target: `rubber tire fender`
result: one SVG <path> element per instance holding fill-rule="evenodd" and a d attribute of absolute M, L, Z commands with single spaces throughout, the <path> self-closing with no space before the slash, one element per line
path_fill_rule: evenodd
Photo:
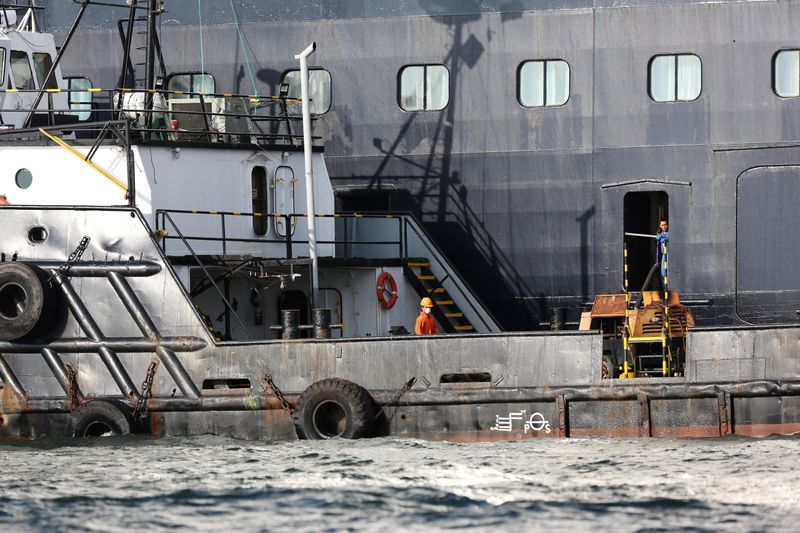
<path fill-rule="evenodd" d="M 80 438 L 97 436 L 101 436 L 105 431 L 100 434 L 95 433 L 104 429 L 108 429 L 112 435 L 126 435 L 131 433 L 132 421 L 130 411 L 126 405 L 103 400 L 93 400 L 78 407 L 73 415 L 73 426 L 72 436 Z"/>
<path fill-rule="evenodd" d="M 0 262 L 0 340 L 16 340 L 46 334 L 53 320 L 60 302 L 57 290 L 50 287 L 46 273 L 39 268 L 22 262 Z"/>
<path fill-rule="evenodd" d="M 356 439 L 366 436 L 370 430 L 374 419 L 374 401 L 366 390 L 353 382 L 337 378 L 327 378 L 312 384 L 301 394 L 293 414 L 293 419 L 298 439 L 320 440 L 335 437 L 347 439 Z"/>

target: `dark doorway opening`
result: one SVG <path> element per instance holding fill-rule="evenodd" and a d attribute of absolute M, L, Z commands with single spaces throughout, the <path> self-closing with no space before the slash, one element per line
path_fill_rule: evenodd
<path fill-rule="evenodd" d="M 626 194 L 624 198 L 624 239 L 628 254 L 627 258 L 629 290 L 634 291 L 641 290 L 650 269 L 656 262 L 656 250 L 654 238 L 626 235 L 632 233 L 648 235 L 656 235 L 660 219 L 668 219 L 668 194 L 663 191 L 648 191 L 646 192 L 631 192 Z M 654 277 L 650 288 L 658 288 L 658 278 Z"/>
<path fill-rule="evenodd" d="M 338 192 L 336 196 L 337 204 L 337 211 L 344 212 L 356 212 L 360 213 L 373 212 L 415 212 L 418 208 L 407 191 L 401 190 L 353 189 L 353 190 Z"/>

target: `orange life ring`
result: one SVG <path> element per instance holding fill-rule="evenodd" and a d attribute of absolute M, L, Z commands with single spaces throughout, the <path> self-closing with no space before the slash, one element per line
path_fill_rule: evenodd
<path fill-rule="evenodd" d="M 383 271 L 379 277 L 377 283 L 377 298 L 383 308 L 390 309 L 394 306 L 398 298 L 397 289 L 397 285 L 392 275 L 389 272 Z M 387 291 L 386 285 L 387 280 L 389 286 Z M 387 294 L 390 295 L 387 300 Z"/>

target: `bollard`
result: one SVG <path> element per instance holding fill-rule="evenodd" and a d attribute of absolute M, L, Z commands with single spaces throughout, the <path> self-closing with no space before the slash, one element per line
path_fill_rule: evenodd
<path fill-rule="evenodd" d="M 312 321 L 314 334 L 314 338 L 319 339 L 331 339 L 331 309 L 327 308 L 318 308 L 312 310 Z"/>
<path fill-rule="evenodd" d="M 551 313 L 550 330 L 563 330 L 565 326 L 566 316 L 566 308 L 551 308 Z"/>
<path fill-rule="evenodd" d="M 282 339 L 297 339 L 299 336 L 299 326 L 298 326 L 300 315 L 300 309 L 286 309 L 281 311 L 282 325 Z"/>

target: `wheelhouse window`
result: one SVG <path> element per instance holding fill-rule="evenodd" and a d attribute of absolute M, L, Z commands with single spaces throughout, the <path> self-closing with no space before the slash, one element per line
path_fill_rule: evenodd
<path fill-rule="evenodd" d="M 167 82 L 167 90 L 174 93 L 190 93 L 213 94 L 216 92 L 215 79 L 211 74 L 205 73 L 192 72 L 188 73 L 180 73 L 170 75 Z M 189 98 L 196 98 L 197 94 L 170 94 L 168 97 L 172 99 Z"/>
<path fill-rule="evenodd" d="M 403 67 L 399 73 L 399 80 L 398 101 L 401 108 L 406 111 L 436 111 L 444 109 L 449 103 L 449 72 L 445 66 L 433 64 L 434 65 L 412 65 Z"/>
<path fill-rule="evenodd" d="M 12 50 L 10 54 L 10 61 L 14 84 L 14 88 L 21 90 L 30 90 L 35 89 L 35 84 L 28 56 L 25 52 Z"/>
<path fill-rule="evenodd" d="M 53 65 L 52 57 L 47 53 L 33 53 L 33 61 L 39 88 L 42 88 Z M 58 85 L 57 80 L 54 74 L 47 83 L 45 89 L 57 89 Z"/>
<path fill-rule="evenodd" d="M 773 87 L 776 94 L 782 97 L 800 97 L 800 50 L 784 50 L 779 52 L 774 56 L 773 77 Z"/>
<path fill-rule="evenodd" d="M 560 106 L 566 103 L 569 98 L 570 82 L 570 68 L 568 62 L 561 60 L 535 60 L 522 62 L 518 69 L 517 91 L 519 103 L 526 107 Z"/>
<path fill-rule="evenodd" d="M 310 104 L 309 108 L 312 115 L 322 115 L 328 112 L 331 106 L 331 89 L 332 81 L 330 73 L 324 69 L 314 68 L 316 69 L 309 69 L 309 94 Z M 291 70 L 284 73 L 281 83 L 288 84 L 288 93 L 285 95 L 289 98 L 301 98 L 301 78 L 299 70 Z M 301 115 L 301 104 L 290 104 L 288 108 L 292 115 Z"/>
<path fill-rule="evenodd" d="M 93 89 L 93 84 L 88 78 L 82 77 L 67 77 L 65 80 L 69 96 L 69 109 L 77 114 L 79 121 L 86 121 L 90 119 L 92 106 L 93 92 L 90 90 Z"/>
<path fill-rule="evenodd" d="M 651 99 L 657 102 L 686 101 L 696 100 L 701 93 L 702 67 L 700 58 L 692 54 L 673 54 L 671 55 L 659 55 L 652 58 L 649 65 L 649 92 Z"/>

